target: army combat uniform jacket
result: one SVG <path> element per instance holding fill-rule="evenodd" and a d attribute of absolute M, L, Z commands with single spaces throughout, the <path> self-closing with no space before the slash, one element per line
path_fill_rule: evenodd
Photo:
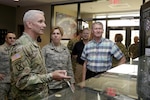
<path fill-rule="evenodd" d="M 47 71 L 50 72 L 57 70 L 65 70 L 67 71 L 67 75 L 72 77 L 70 81 L 72 84 L 75 83 L 74 76 L 72 68 L 71 57 L 70 53 L 67 47 L 61 44 L 60 46 L 56 47 L 55 47 L 53 43 L 51 43 L 47 45 L 42 48 L 42 52 L 44 56 L 46 65 Z M 66 82 L 62 81 L 58 81 L 54 80 L 51 82 L 49 82 L 48 87 L 49 85 L 49 89 L 63 89 L 65 86 L 66 84 L 67 86 Z"/>
<path fill-rule="evenodd" d="M 10 46 L 8 46 L 5 42 L 4 44 L 0 46 L 0 74 L 4 74 L 5 76 L 4 80 L 2 81 L 0 81 L 0 83 L 10 83 L 10 65 L 9 54 Z"/>
<path fill-rule="evenodd" d="M 32 39 L 28 34 L 24 33 L 18 40 L 16 40 L 15 44 L 12 46 L 10 55 L 11 55 L 11 87 L 13 95 L 14 100 L 40 100 L 48 96 L 48 89 L 46 81 L 47 82 L 48 82 L 52 80 L 49 74 L 48 75 L 45 67 L 45 63 L 43 59 L 43 57 L 41 53 L 40 48 L 37 44 L 36 41 L 32 40 Z"/>
<path fill-rule="evenodd" d="M 129 60 L 128 51 L 124 44 L 123 44 L 119 42 L 116 43 L 116 44 L 122 52 L 124 55 L 126 59 L 127 62 Z M 114 67 L 118 66 L 119 60 L 118 60 L 113 57 L 112 62 L 112 66 Z"/>
<path fill-rule="evenodd" d="M 6 43 L 4 43 L 4 44 L 0 46 L 0 74 L 3 74 L 4 76 L 2 80 L 0 80 L 0 100 L 4 100 L 6 97 L 7 96 L 8 97 L 10 90 L 10 65 L 9 52 L 10 46 Z"/>

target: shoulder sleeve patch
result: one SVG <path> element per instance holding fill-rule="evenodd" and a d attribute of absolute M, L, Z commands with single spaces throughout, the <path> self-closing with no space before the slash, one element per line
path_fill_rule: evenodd
<path fill-rule="evenodd" d="M 21 56 L 21 55 L 17 53 L 18 54 L 13 54 L 15 55 L 11 56 L 11 60 L 12 62 L 22 57 Z"/>

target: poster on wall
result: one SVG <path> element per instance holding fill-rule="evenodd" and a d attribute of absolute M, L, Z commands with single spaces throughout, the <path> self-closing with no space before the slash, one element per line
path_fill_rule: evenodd
<path fill-rule="evenodd" d="M 57 12 L 56 13 L 56 25 L 62 27 L 62 28 L 64 32 L 64 34 L 62 39 L 69 39 L 73 38 L 74 35 L 77 31 L 77 25 L 76 18 L 70 15 L 65 14 Z"/>

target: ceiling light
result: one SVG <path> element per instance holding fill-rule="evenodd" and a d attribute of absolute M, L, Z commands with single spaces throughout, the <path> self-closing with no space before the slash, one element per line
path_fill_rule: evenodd
<path fill-rule="evenodd" d="M 13 0 L 14 2 L 18 2 L 20 0 Z"/>
<path fill-rule="evenodd" d="M 107 5 L 111 8 L 129 8 L 131 6 L 127 3 L 122 3 L 120 4 L 113 4 Z"/>
<path fill-rule="evenodd" d="M 105 2 L 109 0 L 107 0 L 97 0 L 97 2 Z"/>

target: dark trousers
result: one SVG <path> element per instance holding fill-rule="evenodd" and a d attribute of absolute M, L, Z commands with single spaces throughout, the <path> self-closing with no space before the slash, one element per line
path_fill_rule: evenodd
<path fill-rule="evenodd" d="M 103 73 L 107 71 L 99 72 L 95 72 L 91 71 L 88 69 L 87 68 L 86 75 L 86 79 L 90 78 Z"/>

